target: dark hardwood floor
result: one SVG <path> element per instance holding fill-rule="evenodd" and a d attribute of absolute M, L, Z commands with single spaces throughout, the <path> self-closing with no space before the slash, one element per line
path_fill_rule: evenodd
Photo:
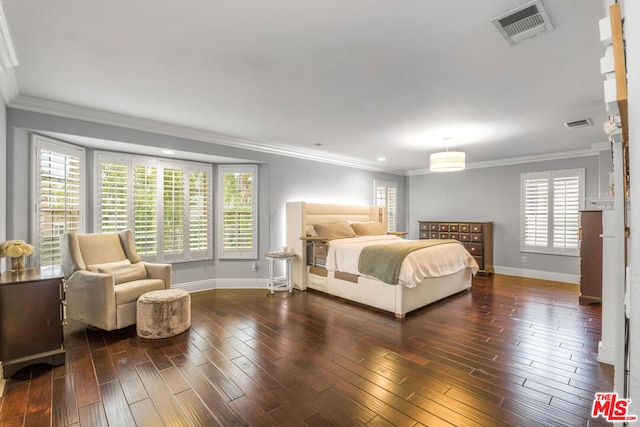
<path fill-rule="evenodd" d="M 266 290 L 214 290 L 192 294 L 192 328 L 171 339 L 148 341 L 137 338 L 134 327 L 108 333 L 71 322 L 65 333 L 67 364 L 53 368 L 43 365 L 25 368 L 9 379 L 0 404 L 0 426 L 201 426 L 359 426 L 502 426 L 567 426 L 608 425 L 601 419 L 589 418 L 595 392 L 612 390 L 612 368 L 596 362 L 601 325 L 601 307 L 578 305 L 578 286 L 498 275 L 474 278 L 473 288 L 395 320 L 394 315 L 352 304 L 312 291 L 267 295 Z"/>

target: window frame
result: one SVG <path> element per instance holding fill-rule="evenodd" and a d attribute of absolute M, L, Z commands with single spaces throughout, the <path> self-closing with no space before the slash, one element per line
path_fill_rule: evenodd
<path fill-rule="evenodd" d="M 100 233 L 102 229 L 102 206 L 101 202 L 102 188 L 102 164 L 106 162 L 127 164 L 127 198 L 128 202 L 127 219 L 127 228 L 133 230 L 135 240 L 135 211 L 134 207 L 135 185 L 135 167 L 150 167 L 155 168 L 155 197 L 156 207 L 164 203 L 164 176 L 165 169 L 177 169 L 183 171 L 183 184 L 182 205 L 184 209 L 183 228 L 184 229 L 182 251 L 175 253 L 167 253 L 165 246 L 165 236 L 164 221 L 165 209 L 157 209 L 155 220 L 155 237 L 156 255 L 140 254 L 144 261 L 176 263 L 213 259 L 213 222 L 212 218 L 213 210 L 212 184 L 213 168 L 211 164 L 179 160 L 170 160 L 148 156 L 104 151 L 96 151 L 94 155 L 95 171 L 94 181 L 95 185 L 94 198 L 95 211 L 94 222 L 94 229 Z M 190 182 L 190 174 L 195 171 L 206 172 L 206 205 L 208 211 L 206 225 L 208 231 L 206 239 L 207 245 L 206 250 L 192 252 L 190 242 Z"/>
<path fill-rule="evenodd" d="M 78 179 L 78 225 L 77 229 L 68 229 L 66 226 L 62 234 L 72 231 L 83 233 L 85 229 L 87 199 L 85 183 L 86 163 L 86 148 L 77 145 L 57 140 L 34 133 L 31 137 L 31 193 L 30 202 L 33 207 L 34 214 L 31 221 L 31 241 L 35 249 L 35 253 L 33 258 L 35 267 L 42 267 L 41 240 L 42 235 L 40 226 L 41 206 L 41 190 L 40 186 L 41 180 L 41 156 L 40 154 L 42 150 L 50 151 L 60 155 L 77 157 L 79 162 Z M 57 264 L 45 264 L 48 265 L 59 265 Z"/>
<path fill-rule="evenodd" d="M 216 212 L 218 217 L 217 226 L 217 246 L 219 259 L 258 259 L 258 196 L 258 174 L 259 170 L 258 165 L 252 164 L 244 164 L 240 165 L 219 165 L 217 177 L 218 181 L 217 185 L 218 193 L 218 204 Z M 252 250 L 224 250 L 224 222 L 225 188 L 224 175 L 228 173 L 253 173 L 252 186 Z"/>
<path fill-rule="evenodd" d="M 387 232 L 397 232 L 397 220 L 398 214 L 397 210 L 398 204 L 398 184 L 392 181 L 374 180 L 373 185 L 373 204 L 376 206 L 383 206 L 387 208 Z M 378 188 L 385 188 L 386 195 L 385 196 L 385 204 L 383 205 L 378 204 Z M 390 205 L 389 200 L 390 189 L 395 191 L 395 197 L 393 209 Z"/>
<path fill-rule="evenodd" d="M 555 255 L 574 256 L 579 256 L 579 239 L 575 248 L 567 248 L 554 246 L 554 224 L 555 218 L 554 214 L 555 210 L 554 199 L 554 184 L 556 179 L 570 177 L 578 177 L 578 187 L 577 228 L 579 228 L 579 212 L 585 208 L 585 168 L 572 169 L 536 172 L 521 173 L 521 198 L 520 207 L 521 211 L 520 240 L 520 251 L 526 253 L 535 253 Z M 525 237 L 526 231 L 526 205 L 527 201 L 526 184 L 529 179 L 547 179 L 547 229 L 546 246 L 527 245 Z M 578 232 L 576 229 L 576 240 L 578 237 Z"/>

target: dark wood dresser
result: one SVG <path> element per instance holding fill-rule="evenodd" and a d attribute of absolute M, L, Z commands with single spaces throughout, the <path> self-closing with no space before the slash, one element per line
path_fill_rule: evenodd
<path fill-rule="evenodd" d="M 419 239 L 454 239 L 463 243 L 465 247 L 476 260 L 479 266 L 479 273 L 487 275 L 493 273 L 493 222 L 475 222 L 427 221 L 419 221 Z"/>
<path fill-rule="evenodd" d="M 65 351 L 63 343 L 63 303 L 64 295 L 62 270 L 58 267 L 46 267 L 44 268 L 29 268 L 21 272 L 5 271 L 0 278 L 0 361 L 2 362 L 4 378 L 8 378 L 23 367 L 38 363 L 47 363 L 53 365 L 65 364 Z"/>

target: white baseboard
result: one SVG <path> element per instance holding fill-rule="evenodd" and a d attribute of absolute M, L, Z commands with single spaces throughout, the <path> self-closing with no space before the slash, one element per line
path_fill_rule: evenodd
<path fill-rule="evenodd" d="M 509 267 L 499 266 L 494 266 L 494 273 L 514 276 L 537 279 L 561 282 L 565 283 L 576 284 L 580 284 L 580 275 L 563 273 L 526 269 Z"/>
<path fill-rule="evenodd" d="M 214 289 L 266 289 L 268 284 L 268 279 L 244 278 L 216 278 L 200 281 L 172 284 L 172 288 L 183 289 L 191 293 Z"/>

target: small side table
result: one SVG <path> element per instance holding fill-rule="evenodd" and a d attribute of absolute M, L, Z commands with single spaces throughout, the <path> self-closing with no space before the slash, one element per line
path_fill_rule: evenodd
<path fill-rule="evenodd" d="M 274 294 L 274 291 L 288 291 L 291 293 L 293 289 L 292 274 L 292 261 L 296 254 L 281 252 L 270 252 L 265 255 L 269 263 L 269 282 L 268 287 L 271 294 Z M 274 263 L 278 260 L 282 260 L 286 262 L 285 275 L 285 279 L 274 279 Z"/>
<path fill-rule="evenodd" d="M 64 275 L 60 267 L 45 267 L 41 268 L 28 268 L 21 272 L 6 271 L 0 277 L 0 356 L 4 378 L 8 378 L 23 367 L 38 363 L 45 363 L 56 366 L 65 363 L 65 350 L 63 340 L 63 322 L 65 322 L 63 281 Z"/>

